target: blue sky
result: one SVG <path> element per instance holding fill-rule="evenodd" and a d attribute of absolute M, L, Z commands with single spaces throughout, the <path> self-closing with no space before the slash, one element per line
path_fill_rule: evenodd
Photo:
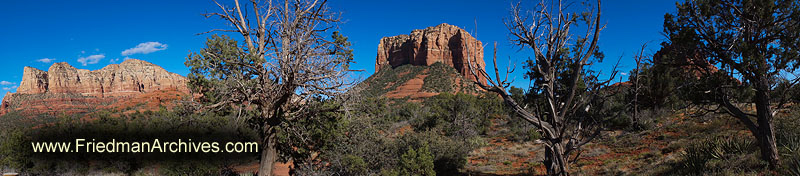
<path fill-rule="evenodd" d="M 171 72 L 186 75 L 189 69 L 182 64 L 190 51 L 199 51 L 208 35 L 194 35 L 215 28 L 225 28 L 225 24 L 217 18 L 207 19 L 201 15 L 207 12 L 214 12 L 218 9 L 211 0 L 174 1 L 152 0 L 122 1 L 44 1 L 6 1 L 0 9 L 3 24 L 0 28 L 0 71 L 0 97 L 9 91 L 14 92 L 22 78 L 23 66 L 31 66 L 45 71 L 53 62 L 66 62 L 80 69 L 96 70 L 113 63 L 119 63 L 126 58 L 134 58 L 148 61 L 161 66 Z M 512 62 L 523 62 L 527 55 L 509 42 L 508 31 L 501 21 L 508 16 L 508 9 L 516 0 L 479 1 L 475 0 L 432 1 L 427 0 L 343 1 L 331 0 L 330 5 L 333 10 L 340 11 L 345 22 L 340 25 L 340 30 L 352 41 L 356 63 L 350 68 L 366 70 L 353 75 L 357 78 L 365 78 L 373 73 L 378 42 L 381 37 L 407 34 L 412 30 L 445 23 L 459 26 L 471 32 L 477 31 L 477 38 L 486 44 L 498 42 L 498 63 L 503 69 L 510 56 Z M 653 41 L 646 52 L 653 53 L 664 38 L 661 34 L 664 13 L 675 13 L 675 0 L 643 1 L 614 1 L 603 2 L 602 21 L 608 25 L 600 35 L 600 48 L 606 55 L 606 62 L 594 65 L 595 69 L 610 68 L 619 57 L 624 55 L 621 66 L 625 72 L 632 67 L 632 56 L 644 42 Z M 527 85 L 518 67 L 516 74 L 512 75 L 517 86 Z M 491 56 L 491 45 L 486 50 L 485 56 Z M 491 62 L 490 57 L 486 57 L 487 64 Z"/>

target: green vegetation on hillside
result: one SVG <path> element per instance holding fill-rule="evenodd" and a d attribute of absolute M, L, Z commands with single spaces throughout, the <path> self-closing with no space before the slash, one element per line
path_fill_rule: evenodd
<path fill-rule="evenodd" d="M 358 89 L 362 89 L 359 94 L 371 96 L 379 96 L 395 90 L 400 86 L 406 83 L 410 80 L 421 75 L 425 75 L 421 91 L 436 93 L 444 93 L 442 92 L 455 93 L 458 91 L 463 93 L 480 94 L 480 91 L 473 81 L 464 78 L 455 68 L 439 62 L 437 62 L 429 66 L 416 66 L 408 64 L 392 68 L 387 66 L 357 85 Z M 457 82 L 458 78 L 462 81 Z"/>
<path fill-rule="evenodd" d="M 424 66 L 416 66 L 408 64 L 407 65 L 403 65 L 396 68 L 386 67 L 382 68 L 382 70 L 374 74 L 356 86 L 360 89 L 364 89 L 359 92 L 359 93 L 366 96 L 379 96 L 387 93 L 391 91 L 395 90 L 401 85 L 412 79 L 422 72 L 426 67 Z"/>

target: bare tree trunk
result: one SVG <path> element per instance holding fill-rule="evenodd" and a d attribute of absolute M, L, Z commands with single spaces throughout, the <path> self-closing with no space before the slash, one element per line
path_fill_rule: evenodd
<path fill-rule="evenodd" d="M 633 109 L 633 113 L 631 119 L 631 123 L 634 127 L 638 128 L 640 127 L 639 124 L 638 120 L 639 118 L 639 111 L 638 104 L 639 106 L 638 97 L 639 92 L 638 89 L 638 78 L 637 78 L 634 84 L 635 85 L 634 89 L 636 89 L 634 92 Z"/>
<path fill-rule="evenodd" d="M 632 80 L 632 86 L 631 86 L 633 93 L 633 103 L 632 101 L 633 109 L 633 113 L 631 117 L 631 125 L 636 128 L 639 128 L 638 117 L 638 104 L 639 106 L 638 98 L 640 93 L 639 90 L 640 86 L 639 82 L 639 78 L 641 73 L 640 69 L 640 65 L 641 65 L 639 56 L 637 56 L 636 61 L 636 66 L 634 76 Z"/>
<path fill-rule="evenodd" d="M 261 154 L 261 158 L 259 166 L 258 175 L 261 176 L 269 176 L 273 175 L 272 170 L 276 161 L 277 161 L 278 156 L 277 155 L 277 150 L 274 144 L 271 140 L 267 140 L 266 144 L 262 149 Z"/>
<path fill-rule="evenodd" d="M 768 123 L 764 125 L 769 125 L 769 128 L 759 128 L 759 134 L 757 134 L 757 141 L 761 150 L 761 158 L 769 163 L 769 167 L 773 170 L 779 168 L 780 163 L 779 162 L 779 155 L 776 144 L 775 139 L 774 131 L 771 126 L 772 125 Z"/>
<path fill-rule="evenodd" d="M 545 158 L 544 163 L 547 171 L 547 175 L 554 176 L 569 176 L 568 169 L 567 157 L 565 153 L 564 146 L 559 142 L 553 141 L 548 143 L 545 147 Z"/>
<path fill-rule="evenodd" d="M 759 144 L 762 159 L 768 162 L 770 169 L 774 169 L 779 168 L 779 154 L 777 150 L 774 128 L 771 122 L 773 117 L 769 106 L 770 102 L 768 93 L 769 89 L 769 84 L 766 78 L 761 78 L 756 84 L 756 99 L 755 103 L 756 107 L 757 122 L 758 126 L 757 131 L 753 132 L 756 137 Z"/>
<path fill-rule="evenodd" d="M 633 101 L 632 106 L 633 104 L 633 113 L 631 119 L 631 124 L 636 128 L 640 128 L 638 120 L 639 120 L 639 96 L 641 93 L 641 87 L 640 80 L 642 72 L 641 70 L 642 64 L 645 58 L 644 53 L 643 53 L 648 43 L 644 43 L 641 47 L 638 54 L 634 57 L 636 65 L 632 79 L 630 79 L 632 83 Z"/>

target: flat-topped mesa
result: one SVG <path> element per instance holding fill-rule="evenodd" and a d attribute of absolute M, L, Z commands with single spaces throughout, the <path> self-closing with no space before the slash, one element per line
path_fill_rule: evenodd
<path fill-rule="evenodd" d="M 410 35 L 401 35 L 382 38 L 379 44 L 377 54 L 375 71 L 376 73 L 385 67 L 391 66 L 392 68 L 407 64 L 428 66 L 438 62 L 451 66 L 457 70 L 462 76 L 470 80 L 476 80 L 469 68 L 468 56 L 472 61 L 473 65 L 478 64 L 477 69 L 485 70 L 485 64 L 483 60 L 483 48 L 482 43 L 473 37 L 466 31 L 456 26 L 444 23 L 439 25 L 420 30 L 413 30 Z M 477 81 L 483 85 L 487 83 L 486 78 L 476 70 L 479 76 Z"/>
<path fill-rule="evenodd" d="M 22 80 L 16 92 L 18 94 L 61 93 L 78 93 L 89 96 L 96 96 L 100 97 L 111 96 L 123 96 L 160 90 L 176 90 L 181 92 L 188 93 L 187 82 L 186 78 L 175 73 L 171 73 L 160 67 L 151 63 L 134 59 L 129 59 L 120 64 L 111 64 L 99 70 L 91 71 L 83 69 L 78 69 L 64 62 L 56 63 L 51 66 L 47 72 L 30 67 L 25 67 Z"/>

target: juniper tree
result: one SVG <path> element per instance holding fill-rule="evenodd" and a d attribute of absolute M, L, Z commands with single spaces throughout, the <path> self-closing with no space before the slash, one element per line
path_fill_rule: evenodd
<path fill-rule="evenodd" d="M 664 30 L 669 38 L 669 44 L 678 46 L 686 51 L 696 52 L 709 63 L 717 66 L 719 70 L 708 69 L 704 71 L 699 83 L 691 85 L 695 104 L 712 105 L 721 107 L 710 111 L 719 110 L 729 114 L 739 120 L 756 138 L 763 160 L 769 163 L 770 168 L 775 169 L 780 164 L 772 120 L 779 109 L 783 108 L 788 99 L 785 91 L 774 90 L 779 78 L 790 80 L 790 84 L 796 84 L 798 80 L 797 71 L 800 54 L 800 8 L 800 2 L 793 0 L 687 0 L 678 5 L 678 13 L 665 15 Z M 754 91 L 754 96 L 741 96 L 742 92 Z M 748 112 L 745 107 L 755 105 L 755 113 Z"/>
<path fill-rule="evenodd" d="M 213 36 L 207 43 L 207 48 L 190 55 L 186 63 L 191 69 L 190 78 L 196 93 L 201 93 L 210 103 L 204 109 L 215 110 L 230 106 L 238 107 L 238 111 L 251 114 L 251 121 L 260 132 L 263 144 L 260 159 L 259 175 L 271 175 L 273 165 L 279 157 L 283 159 L 295 157 L 296 151 L 306 149 L 307 145 L 300 145 L 310 139 L 303 136 L 308 127 L 299 122 L 317 117 L 322 112 L 332 108 L 320 108 L 314 105 L 321 99 L 328 99 L 344 92 L 351 83 L 347 82 L 345 77 L 353 57 L 347 38 L 335 31 L 339 20 L 329 9 L 325 0 L 308 0 L 262 1 L 254 0 L 244 3 L 234 0 L 233 6 L 228 6 L 215 2 L 220 11 L 205 14 L 206 17 L 218 17 L 227 23 L 230 28 L 214 29 L 208 32 L 231 32 L 241 36 L 242 48 L 233 39 Z M 278 138 L 289 139 L 289 144 L 278 143 Z"/>

